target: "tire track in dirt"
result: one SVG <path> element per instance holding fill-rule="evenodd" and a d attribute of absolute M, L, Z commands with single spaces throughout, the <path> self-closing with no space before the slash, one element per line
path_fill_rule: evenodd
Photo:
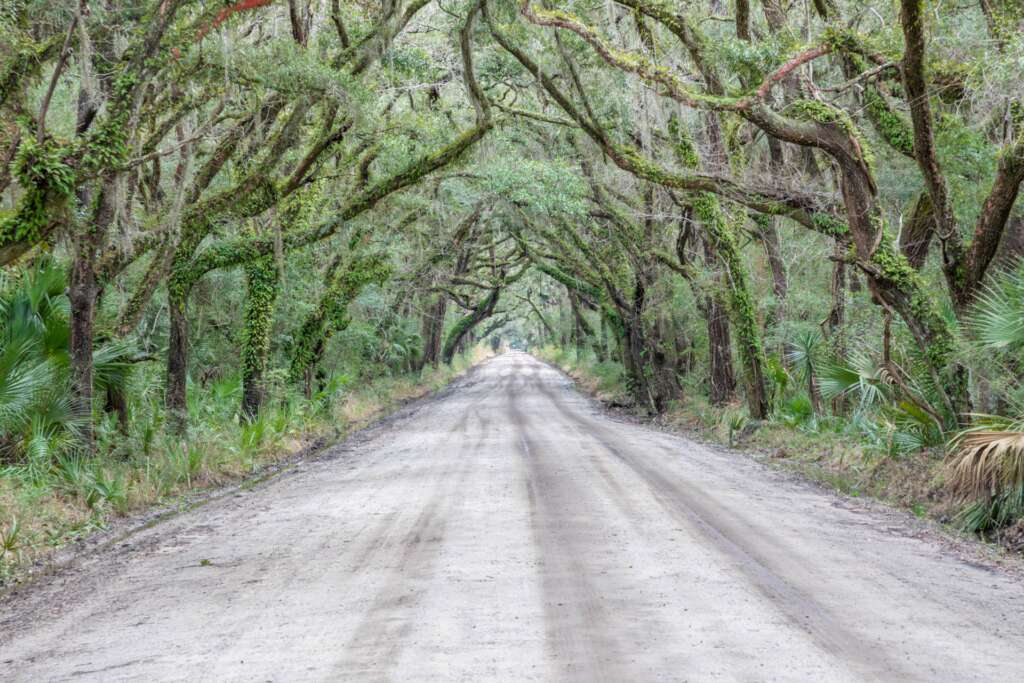
<path fill-rule="evenodd" d="M 610 616 L 583 560 L 589 549 L 578 546 L 579 536 L 570 516 L 587 515 L 589 510 L 580 509 L 587 498 L 571 479 L 561 475 L 550 466 L 558 460 L 544 442 L 533 433 L 542 426 L 522 412 L 518 398 L 535 384 L 536 363 L 512 365 L 519 380 L 507 390 L 507 420 L 513 427 L 520 454 L 526 465 L 525 484 L 530 513 L 530 525 L 541 560 L 540 577 L 544 598 L 545 627 L 548 650 L 556 666 L 553 671 L 558 678 L 585 681 L 627 681 L 630 674 L 619 669 L 612 654 L 623 651 L 608 625 Z M 557 425 L 546 419 L 542 431 L 558 433 Z"/>
<path fill-rule="evenodd" d="M 344 645 L 343 654 L 334 672 L 341 676 L 380 677 L 386 679 L 392 667 L 398 662 L 399 654 L 415 627 L 408 615 L 429 587 L 445 532 L 454 493 L 460 490 L 469 476 L 473 446 L 486 438 L 486 427 L 475 410 L 464 412 L 428 457 L 444 463 L 441 469 L 433 470 L 424 487 L 431 489 L 428 498 L 413 522 L 394 545 L 398 553 L 386 565 L 389 573 L 383 584 L 377 589 L 368 609 L 348 642 Z M 452 443 L 459 445 L 457 459 L 434 457 L 439 449 L 446 449 Z M 468 439 L 470 420 L 475 420 L 481 433 L 474 442 Z M 380 561 L 373 563 L 379 570 Z"/>
<path fill-rule="evenodd" d="M 744 541 L 752 532 L 729 513 L 678 480 L 671 480 L 648 463 L 649 459 L 639 457 L 603 424 L 565 406 L 561 396 L 543 382 L 537 382 L 537 388 L 566 420 L 578 425 L 578 434 L 588 434 L 593 442 L 634 471 L 649 487 L 653 495 L 665 509 L 697 529 L 716 550 L 732 560 L 733 566 L 795 625 L 808 634 L 825 652 L 847 663 L 850 669 L 865 679 L 883 681 L 897 675 L 905 680 L 908 676 L 873 643 L 866 643 L 843 625 L 842 620 L 816 601 L 809 590 L 798 586 L 784 576 L 792 576 L 792 566 L 775 568 L 776 559 L 766 557 Z M 779 554 L 795 556 L 794 549 L 778 548 Z"/>

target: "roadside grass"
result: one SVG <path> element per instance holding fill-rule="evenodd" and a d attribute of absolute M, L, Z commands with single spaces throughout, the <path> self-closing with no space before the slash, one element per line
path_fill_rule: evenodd
<path fill-rule="evenodd" d="M 962 528 L 963 507 L 946 486 L 943 452 L 941 446 L 921 446 L 883 416 L 852 415 L 848 417 L 814 416 L 806 396 L 797 394 L 781 402 L 772 420 L 757 424 L 748 420 L 745 408 L 739 402 L 722 407 L 710 405 L 699 386 L 684 387 L 684 398 L 654 420 L 661 426 L 707 442 L 755 454 L 760 460 L 796 473 L 847 496 L 872 498 L 910 511 L 917 516 Z M 547 347 L 533 351 L 538 357 L 564 370 L 582 390 L 609 405 L 628 406 L 630 402 L 618 363 L 598 363 L 591 353 L 577 356 L 574 350 Z M 1024 520 L 987 538 L 1017 552 L 1024 550 Z"/>
<path fill-rule="evenodd" d="M 132 407 L 132 418 L 124 434 L 113 419 L 101 421 L 97 433 L 97 456 L 87 457 L 71 455 L 0 465 L 0 587 L 18 579 L 29 565 L 41 565 L 54 550 L 108 527 L 113 520 L 140 513 L 152 507 L 173 504 L 194 492 L 213 489 L 245 478 L 310 446 L 335 442 L 414 399 L 442 388 L 492 353 L 479 346 L 456 358 L 451 366 L 424 369 L 422 373 L 387 376 L 357 382 L 345 377 L 330 380 L 326 390 L 307 399 L 288 387 L 276 393 L 256 420 L 247 422 L 238 415 L 241 387 L 236 376 L 219 380 L 202 389 L 193 387 L 189 394 L 191 422 L 187 441 L 164 432 L 164 415 L 156 392 L 142 393 L 143 399 Z"/>

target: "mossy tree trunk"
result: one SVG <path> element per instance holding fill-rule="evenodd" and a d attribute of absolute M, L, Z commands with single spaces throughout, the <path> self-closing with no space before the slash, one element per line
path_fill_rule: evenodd
<path fill-rule="evenodd" d="M 732 363 L 732 346 L 728 313 L 726 307 L 713 296 L 707 296 L 704 305 L 709 346 L 709 397 L 712 405 L 722 406 L 729 402 L 734 395 L 736 383 Z"/>
<path fill-rule="evenodd" d="M 312 381 L 331 335 L 347 328 L 350 322 L 347 310 L 350 303 L 356 299 L 364 287 L 372 283 L 381 283 L 390 275 L 390 269 L 384 260 L 377 256 L 356 257 L 347 262 L 344 256 L 337 256 L 324 274 L 328 284 L 317 305 L 294 335 L 295 340 L 290 368 L 290 377 L 292 381 L 305 383 L 307 398 L 312 392 Z"/>
<path fill-rule="evenodd" d="M 242 375 L 243 389 L 241 413 L 244 418 L 251 420 L 257 417 L 266 398 L 265 375 L 271 343 L 274 308 L 279 289 L 279 274 L 277 264 L 273 256 L 269 254 L 246 265 L 247 300 L 242 345 Z"/>
<path fill-rule="evenodd" d="M 93 402 L 94 332 L 96 310 L 102 286 L 97 268 L 99 257 L 107 241 L 107 237 L 114 215 L 112 177 L 108 174 L 92 186 L 82 188 L 78 200 L 92 207 L 89 217 L 82 223 L 73 222 L 72 249 L 72 264 L 69 276 L 67 294 L 70 305 L 70 323 L 69 356 L 72 386 L 77 410 L 83 418 L 82 438 L 83 446 L 90 453 L 94 448 Z"/>
<path fill-rule="evenodd" d="M 695 214 L 706 232 L 706 242 L 718 261 L 726 288 L 730 311 L 744 372 L 747 405 L 751 416 L 757 419 L 765 419 L 770 411 L 770 399 L 764 371 L 765 360 L 760 327 L 754 308 L 754 300 L 750 287 L 747 272 L 732 228 L 714 196 L 704 192 L 694 199 Z"/>
<path fill-rule="evenodd" d="M 442 358 L 446 364 L 450 364 L 454 358 L 461 342 L 473 329 L 478 324 L 493 314 L 500 297 L 501 287 L 494 287 L 489 294 L 480 301 L 469 314 L 459 319 L 449 333 L 444 345 Z"/>
<path fill-rule="evenodd" d="M 81 434 L 84 448 L 91 453 L 94 445 L 92 412 L 93 390 L 93 349 L 95 310 L 99 289 L 89 254 L 84 252 L 83 245 L 77 245 L 69 280 L 68 295 L 70 306 L 70 333 L 69 348 L 71 377 L 77 411 L 84 418 Z"/>

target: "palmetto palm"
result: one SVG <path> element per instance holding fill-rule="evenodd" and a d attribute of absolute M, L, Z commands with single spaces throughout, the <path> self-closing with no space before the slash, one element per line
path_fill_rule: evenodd
<path fill-rule="evenodd" d="M 947 470 L 952 487 L 965 498 L 976 502 L 966 510 L 963 519 L 967 527 L 978 530 L 1001 525 L 1024 510 L 1024 421 L 984 415 L 978 415 L 975 426 L 956 435 L 950 444 L 951 455 L 947 463 Z M 1001 354 L 1011 376 L 1019 366 L 1024 345 L 1024 263 L 1020 263 L 1015 270 L 1005 272 L 993 280 L 976 302 L 967 324 L 971 342 L 981 350 Z"/>
<path fill-rule="evenodd" d="M 967 327 L 975 344 L 984 349 L 1005 352 L 1018 352 L 1024 349 L 1024 261 L 1014 270 L 1005 272 L 995 279 L 984 291 L 978 299 L 972 313 L 969 317 Z"/>
<path fill-rule="evenodd" d="M 787 345 L 786 358 L 795 371 L 807 384 L 807 388 L 812 407 L 815 413 L 821 413 L 821 396 L 818 384 L 818 369 L 821 362 L 821 346 L 822 338 L 821 333 L 816 330 L 811 330 L 796 335 Z"/>
<path fill-rule="evenodd" d="M 64 293 L 66 280 L 64 270 L 44 262 L 0 293 L 0 457 L 10 460 L 23 459 L 30 468 L 43 472 L 56 455 L 70 450 L 77 444 L 79 431 L 89 417 L 75 410 L 69 382 L 68 327 L 68 302 Z M 127 379 L 134 347 L 130 342 L 116 342 L 98 347 L 94 355 L 97 388 L 123 387 Z"/>
<path fill-rule="evenodd" d="M 826 362 L 820 363 L 818 385 L 822 395 L 827 401 L 841 397 L 849 397 L 858 399 L 861 408 L 879 403 L 891 393 L 886 368 L 866 353 L 853 353 L 845 364 Z"/>

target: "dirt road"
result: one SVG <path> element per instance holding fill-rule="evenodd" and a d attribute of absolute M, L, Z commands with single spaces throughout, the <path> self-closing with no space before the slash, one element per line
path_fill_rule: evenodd
<path fill-rule="evenodd" d="M 717 453 L 684 439 L 605 418 L 559 374 L 528 355 L 515 353 L 492 359 L 451 391 L 372 432 L 362 443 L 243 494 L 233 495 L 135 535 L 128 543 L 0 604 L 0 680 L 504 680 L 655 681 L 1024 680 L 1024 586 L 1006 575 L 951 558 L 934 541 L 912 537 L 898 516 L 861 510 L 742 457 Z"/>

